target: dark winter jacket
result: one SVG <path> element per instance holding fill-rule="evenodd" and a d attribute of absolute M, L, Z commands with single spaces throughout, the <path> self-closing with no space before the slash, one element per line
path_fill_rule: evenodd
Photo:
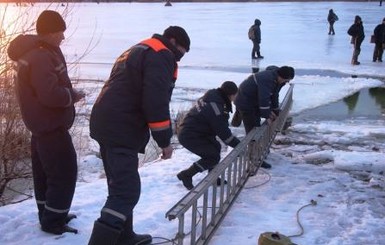
<path fill-rule="evenodd" d="M 55 47 L 44 42 L 37 35 L 20 35 L 10 42 L 8 49 L 8 54 L 11 59 L 17 62 L 17 74 L 16 89 L 23 119 L 26 126 L 33 134 L 38 135 L 58 129 L 70 129 L 74 120 L 75 112 L 73 99 L 75 95 L 72 89 L 71 81 L 68 76 L 66 63 L 63 55 L 59 47 Z"/>
<path fill-rule="evenodd" d="M 329 13 L 327 19 L 329 23 L 333 23 L 337 21 L 338 20 L 338 16 L 332 11 L 329 11 Z"/>
<path fill-rule="evenodd" d="M 212 89 L 206 92 L 197 102 L 194 107 L 192 107 L 183 120 L 179 134 L 184 134 L 200 138 L 211 137 L 215 138 L 217 136 L 226 144 L 234 148 L 239 143 L 239 139 L 234 136 L 229 128 L 229 112 L 231 112 L 231 102 L 225 94 L 219 89 Z"/>
<path fill-rule="evenodd" d="M 279 93 L 281 89 L 286 83 L 279 85 L 277 81 L 278 77 L 278 72 L 277 74 L 278 67 L 274 66 L 270 66 L 264 71 L 257 73 L 251 75 L 240 84 L 238 93 L 234 102 L 237 108 L 237 110 L 250 112 L 254 112 L 264 118 L 268 118 L 273 110 L 277 114 L 279 111 Z"/>
<path fill-rule="evenodd" d="M 364 28 L 362 22 L 357 22 L 350 26 L 350 27 L 348 30 L 348 34 L 353 38 L 355 46 L 360 46 L 363 41 L 365 37 L 364 32 Z"/>
<path fill-rule="evenodd" d="M 376 26 L 374 30 L 375 42 L 375 43 L 379 45 L 383 43 L 385 43 L 385 24 L 380 24 Z"/>
<path fill-rule="evenodd" d="M 261 43 L 261 32 L 260 28 L 261 22 L 258 20 L 256 20 L 254 26 L 253 24 L 254 31 L 254 35 L 255 39 L 253 39 L 253 42 Z"/>
<path fill-rule="evenodd" d="M 100 142 L 106 143 L 113 146 L 125 147 L 142 152 L 150 137 L 149 128 L 154 139 L 161 148 L 168 147 L 172 133 L 169 108 L 169 104 L 176 79 L 177 70 L 176 55 L 177 51 L 176 47 L 160 35 L 155 34 L 151 39 L 147 39 L 125 51 L 116 61 L 111 72 L 110 77 L 104 86 L 93 107 L 90 122 L 90 136 Z"/>

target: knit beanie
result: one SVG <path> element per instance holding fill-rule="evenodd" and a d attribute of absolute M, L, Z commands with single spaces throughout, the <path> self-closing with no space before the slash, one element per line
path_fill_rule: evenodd
<path fill-rule="evenodd" d="M 66 29 L 66 24 L 63 18 L 62 17 L 58 12 L 50 10 L 44 10 L 39 16 L 36 22 L 36 30 L 39 36 L 40 35 L 45 35 L 45 34 L 58 32 L 67 30 Z"/>
<path fill-rule="evenodd" d="M 278 73 L 279 76 L 284 79 L 290 79 L 290 80 L 294 78 L 295 74 L 294 68 L 289 66 L 283 66 L 279 68 L 277 73 Z"/>
<path fill-rule="evenodd" d="M 362 20 L 360 16 L 356 15 L 355 18 L 355 22 L 354 20 L 355 23 L 362 22 Z"/>
<path fill-rule="evenodd" d="M 221 86 L 220 88 L 224 93 L 225 94 L 228 96 L 236 94 L 238 92 L 238 88 L 236 84 L 234 82 L 230 81 L 225 81 Z"/>
<path fill-rule="evenodd" d="M 188 52 L 190 48 L 190 39 L 187 33 L 182 27 L 176 26 L 170 26 L 164 31 L 163 36 L 167 38 L 174 38 L 179 45 L 186 49 L 186 52 Z"/>

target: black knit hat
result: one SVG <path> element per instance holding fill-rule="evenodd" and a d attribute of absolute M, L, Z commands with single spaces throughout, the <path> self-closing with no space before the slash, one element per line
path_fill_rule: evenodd
<path fill-rule="evenodd" d="M 188 52 L 190 48 L 190 39 L 187 33 L 182 27 L 176 26 L 170 26 L 164 31 L 163 36 L 167 38 L 174 38 L 175 40 L 178 44 L 186 49 L 186 52 Z"/>
<path fill-rule="evenodd" d="M 236 94 L 238 92 L 238 88 L 237 86 L 234 82 L 230 81 L 225 81 L 221 86 L 220 88 L 224 93 L 225 94 L 229 96 L 232 95 Z"/>
<path fill-rule="evenodd" d="M 294 68 L 289 66 L 283 66 L 279 68 L 277 73 L 278 73 L 279 76 L 284 79 L 290 79 L 290 80 L 294 78 L 295 74 Z"/>
<path fill-rule="evenodd" d="M 45 34 L 58 32 L 67 30 L 66 29 L 66 24 L 64 20 L 60 14 L 58 12 L 50 10 L 44 10 L 39 16 L 36 22 L 36 30 L 39 35 L 45 35 Z"/>
<path fill-rule="evenodd" d="M 360 16 L 356 15 L 355 18 L 355 22 L 354 20 L 355 23 L 362 22 L 362 20 Z"/>

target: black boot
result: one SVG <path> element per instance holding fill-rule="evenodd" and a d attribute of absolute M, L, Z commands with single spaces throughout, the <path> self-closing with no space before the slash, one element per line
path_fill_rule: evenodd
<path fill-rule="evenodd" d="M 272 167 L 270 164 L 265 161 L 263 161 L 261 165 L 262 168 L 269 169 Z"/>
<path fill-rule="evenodd" d="M 152 243 L 152 236 L 148 234 L 138 234 L 134 233 L 129 239 L 128 241 L 124 242 L 119 242 L 118 245 L 148 245 Z"/>
<path fill-rule="evenodd" d="M 133 219 L 132 215 L 129 215 L 126 222 L 123 230 L 118 240 L 117 245 L 144 245 L 151 244 L 152 242 L 152 236 L 148 234 L 136 234 L 133 230 Z"/>
<path fill-rule="evenodd" d="M 93 229 L 88 245 L 113 245 L 117 244 L 118 239 L 121 234 L 121 231 L 117 229 L 104 224 L 98 221 L 96 221 L 95 220 Z"/>
<path fill-rule="evenodd" d="M 77 218 L 78 217 L 74 214 L 70 213 L 68 213 L 67 217 L 65 219 L 65 223 L 67 224 L 73 219 Z"/>
<path fill-rule="evenodd" d="M 55 227 L 47 226 L 41 226 L 41 230 L 45 232 L 57 235 L 60 235 L 67 232 L 77 234 L 78 232 L 78 230 L 69 226 L 65 224 L 66 225 L 58 226 L 53 226 Z"/>
<path fill-rule="evenodd" d="M 188 169 L 182 171 L 177 174 L 177 178 L 182 181 L 184 186 L 189 190 L 193 189 L 194 187 L 192 181 L 192 177 L 199 172 L 193 163 Z"/>

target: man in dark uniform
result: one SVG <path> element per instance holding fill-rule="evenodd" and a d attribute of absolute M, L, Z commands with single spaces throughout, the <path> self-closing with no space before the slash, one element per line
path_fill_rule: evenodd
<path fill-rule="evenodd" d="M 225 81 L 220 88 L 210 90 L 205 93 L 190 110 L 184 118 L 179 130 L 178 137 L 179 141 L 185 148 L 202 158 L 191 165 L 188 169 L 184 170 L 177 174 L 178 179 L 182 181 L 183 185 L 189 190 L 193 189 L 192 177 L 199 172 L 207 170 L 211 170 L 220 162 L 220 155 L 221 145 L 216 139 L 216 135 L 227 145 L 234 147 L 239 143 L 239 139 L 234 136 L 229 128 L 229 113 L 232 112 L 232 103 L 238 90 L 236 84 L 230 81 Z M 220 178 L 217 183 L 220 184 Z"/>
<path fill-rule="evenodd" d="M 36 24 L 37 35 L 20 35 L 11 42 L 7 52 L 11 59 L 18 62 L 18 69 L 16 87 L 19 103 L 24 123 L 32 133 L 31 144 L 32 167 L 35 196 L 38 208 L 39 220 L 43 231 L 55 234 L 61 234 L 65 232 L 77 233 L 76 229 L 71 228 L 66 224 L 75 216 L 69 212 L 75 189 L 77 174 L 77 157 L 69 131 L 74 121 L 75 113 L 74 104 L 84 97 L 84 93 L 74 89 L 68 76 L 66 62 L 59 46 L 64 38 L 64 32 L 67 26 L 58 12 L 46 10 L 39 15 Z"/>
<path fill-rule="evenodd" d="M 294 78 L 295 72 L 293 68 L 288 66 L 277 67 L 275 66 L 268 66 L 266 70 L 258 73 L 254 73 L 242 82 L 239 87 L 239 91 L 234 102 L 240 117 L 244 124 L 246 134 L 250 132 L 255 127 L 261 126 L 261 117 L 266 119 L 270 122 L 276 119 L 279 114 L 279 92 L 284 85 Z M 267 168 L 271 168 L 270 164 L 264 162 L 260 167 Z"/>
<path fill-rule="evenodd" d="M 141 186 L 138 168 L 138 152 L 143 153 L 151 135 L 162 150 L 162 159 L 171 158 L 173 150 L 170 144 L 172 133 L 169 108 L 169 104 L 177 75 L 177 63 L 190 48 L 190 38 L 184 29 L 178 26 L 171 26 L 164 31 L 163 35 L 155 34 L 150 38 L 142 41 L 124 52 L 116 61 L 113 67 L 109 78 L 98 97 L 92 109 L 90 123 L 90 135 L 100 144 L 100 150 L 107 178 L 108 190 L 107 200 L 101 211 L 101 217 L 95 222 L 89 245 L 122 244 L 128 245 L 139 244 L 151 244 L 152 236 L 147 234 L 141 235 L 135 233 L 133 229 L 133 210 L 139 200 Z"/>

